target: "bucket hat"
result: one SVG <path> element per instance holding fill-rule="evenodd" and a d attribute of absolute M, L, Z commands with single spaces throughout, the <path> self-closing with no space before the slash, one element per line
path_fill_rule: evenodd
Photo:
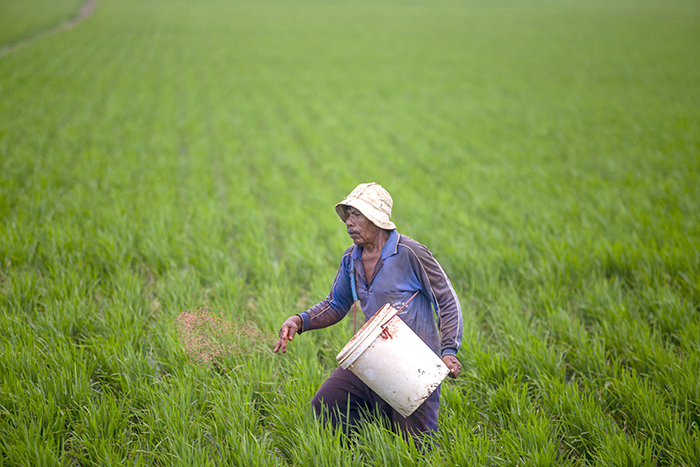
<path fill-rule="evenodd" d="M 353 207 L 358 210 L 377 227 L 387 230 L 396 230 L 395 224 L 390 221 L 393 201 L 389 193 L 379 184 L 373 182 L 371 183 L 363 183 L 359 185 L 342 201 L 335 206 L 335 211 L 344 223 L 348 219 L 345 210 L 346 206 Z"/>

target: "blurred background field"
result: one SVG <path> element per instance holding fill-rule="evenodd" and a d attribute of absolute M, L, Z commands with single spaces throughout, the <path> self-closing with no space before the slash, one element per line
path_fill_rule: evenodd
<path fill-rule="evenodd" d="M 76 17 L 84 0 L 1 0 L 0 5 L 0 51 L 4 46 L 33 37 L 42 32 L 56 26 L 72 18 Z"/>
<path fill-rule="evenodd" d="M 700 5 L 693 1 L 321 1 L 99 0 L 94 14 L 72 29 L 42 38 L 0 59 L 0 465 L 700 465 L 700 459 L 700 50 Z M 270 352 L 282 320 L 325 297 L 349 239 L 332 206 L 365 180 L 381 183 L 395 197 L 394 217 L 399 231 L 427 245 L 447 272 L 460 295 L 465 322 L 461 377 L 444 383 L 438 448 L 427 454 L 416 452 L 377 423 L 369 423 L 349 444 L 315 422 L 308 409 L 309 399 L 335 365 L 335 356 L 352 334 L 351 321 L 298 337 L 284 357 Z M 0 0 L 0 49 L 75 16 L 82 3 Z M 243 337 L 208 366 L 190 358 L 177 331 L 178 315 L 202 307 Z"/>

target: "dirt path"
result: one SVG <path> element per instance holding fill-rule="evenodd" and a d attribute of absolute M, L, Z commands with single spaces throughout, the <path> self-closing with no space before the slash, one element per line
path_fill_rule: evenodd
<path fill-rule="evenodd" d="M 54 27 L 36 33 L 31 36 L 14 43 L 12 43 L 0 48 L 0 57 L 10 54 L 20 49 L 30 45 L 42 38 L 56 34 L 62 31 L 71 29 L 88 17 L 94 12 L 97 0 L 86 0 L 78 14 L 74 17 Z"/>

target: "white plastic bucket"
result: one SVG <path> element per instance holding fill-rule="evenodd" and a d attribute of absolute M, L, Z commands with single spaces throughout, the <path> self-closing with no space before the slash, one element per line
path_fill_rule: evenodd
<path fill-rule="evenodd" d="M 450 371 L 443 362 L 397 315 L 397 310 L 387 304 L 370 319 L 347 344 L 336 357 L 342 368 L 349 369 L 400 414 L 404 417 L 408 417 L 429 397 Z M 388 338 L 381 337 L 381 333 L 385 330 Z"/>

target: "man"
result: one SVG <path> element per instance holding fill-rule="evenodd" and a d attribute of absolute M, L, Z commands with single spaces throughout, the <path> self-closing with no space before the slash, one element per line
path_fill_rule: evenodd
<path fill-rule="evenodd" d="M 396 309 L 402 309 L 398 316 L 444 361 L 450 371 L 449 376 L 456 378 L 462 369 L 456 356 L 462 337 L 462 318 L 459 300 L 445 273 L 426 247 L 408 237 L 399 234 L 390 219 L 393 201 L 388 192 L 376 183 L 363 183 L 334 208 L 345 224 L 353 243 L 345 252 L 331 290 L 327 298 L 305 311 L 286 320 L 279 331 L 279 340 L 274 350 L 286 353 L 287 341 L 293 340 L 295 334 L 326 327 L 341 321 L 353 304 L 353 288 L 367 320 L 388 302 Z M 400 415 L 349 370 L 338 367 L 325 381 L 312 400 L 312 405 L 318 416 L 328 416 L 332 424 L 346 429 L 356 425 L 364 411 L 372 411 L 389 419 L 394 429 L 398 427 L 405 439 L 412 435 L 419 443 L 419 435 L 437 431 L 440 389 L 435 390 L 413 414 L 405 418 Z"/>

